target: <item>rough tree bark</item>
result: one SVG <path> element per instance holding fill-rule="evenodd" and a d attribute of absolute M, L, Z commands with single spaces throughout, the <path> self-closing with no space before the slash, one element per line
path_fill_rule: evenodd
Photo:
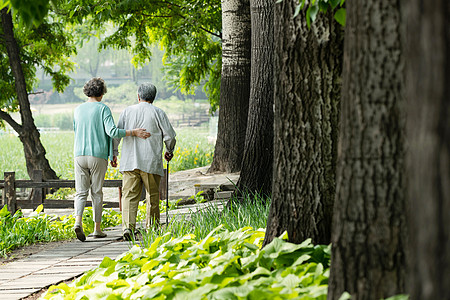
<path fill-rule="evenodd" d="M 409 273 L 409 293 L 412 300 L 450 299 L 450 140 L 450 102 L 448 98 L 450 94 L 450 1 L 444 0 L 422 1 L 405 1 L 405 7 L 401 10 L 407 12 L 406 51 L 406 67 L 407 131 L 408 150 L 407 157 L 408 191 L 410 243 L 411 255 Z"/>
<path fill-rule="evenodd" d="M 331 270 L 329 282 L 328 299 L 338 299 L 344 291 L 350 292 L 352 299 L 382 299 L 405 292 L 406 238 L 404 167 L 404 117 L 402 113 L 403 81 L 403 61 L 401 48 L 400 7 L 398 0 L 368 0 L 363 2 L 348 0 L 347 5 L 347 22 L 345 31 L 344 61 L 338 167 L 337 176 L 337 193 L 333 221 Z"/>
<path fill-rule="evenodd" d="M 264 195 L 270 196 L 272 191 L 273 153 L 273 95 L 274 91 L 273 74 L 273 18 L 274 0 L 250 0 L 252 37 L 251 42 L 251 78 L 249 107 L 246 136 L 239 182 L 237 184 L 240 191 L 247 191 L 260 193 Z"/>
<path fill-rule="evenodd" d="M 30 107 L 25 79 L 20 58 L 20 49 L 14 36 L 14 31 L 11 13 L 5 8 L 1 10 L 1 20 L 3 31 L 3 36 L 9 59 L 11 68 L 15 81 L 15 88 L 20 108 L 21 125 L 16 122 L 6 112 L 1 112 L 0 115 L 18 134 L 23 145 L 28 175 L 32 178 L 34 169 L 43 169 L 44 179 L 56 179 L 58 178 L 45 156 L 46 152 L 40 140 L 40 135 L 34 123 Z"/>
<path fill-rule="evenodd" d="M 214 158 L 209 171 L 235 172 L 240 171 L 243 151 L 244 147 L 247 122 L 250 88 L 250 68 L 251 38 L 250 9 L 249 0 L 222 0 L 222 32 L 223 36 L 222 41 L 222 67 L 221 90 L 217 140 L 215 148 Z"/>
<path fill-rule="evenodd" d="M 274 66 L 275 80 L 274 152 L 274 164 L 272 200 L 264 244 L 268 243 L 275 237 L 287 230 L 290 242 L 299 243 L 310 237 L 314 243 L 330 243 L 332 213 L 335 191 L 336 143 L 337 143 L 338 107 L 340 96 L 340 80 L 342 65 L 343 27 L 334 21 L 332 12 L 320 14 L 310 28 L 307 27 L 305 11 L 295 18 L 292 18 L 299 1 L 293 0 L 285 1 L 275 4 L 274 22 L 275 50 Z"/>

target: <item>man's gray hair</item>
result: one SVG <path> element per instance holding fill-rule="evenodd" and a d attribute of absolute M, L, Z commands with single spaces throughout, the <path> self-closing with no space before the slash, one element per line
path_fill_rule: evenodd
<path fill-rule="evenodd" d="M 157 90 L 155 86 L 153 84 L 149 83 L 143 83 L 145 84 L 141 84 L 138 88 L 138 94 L 140 99 L 149 102 L 153 102 L 156 96 Z"/>

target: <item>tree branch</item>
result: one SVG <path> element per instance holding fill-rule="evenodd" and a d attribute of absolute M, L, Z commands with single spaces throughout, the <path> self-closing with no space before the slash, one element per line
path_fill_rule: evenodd
<path fill-rule="evenodd" d="M 174 16 L 168 15 L 150 15 L 143 13 L 141 13 L 142 16 L 150 18 L 171 18 Z M 222 39 L 222 34 L 220 33 L 215 33 L 201 26 L 198 28 L 208 33 L 221 39 Z M 175 15 L 183 19 L 187 19 L 185 16 L 178 14 Z"/>
<path fill-rule="evenodd" d="M 22 130 L 22 126 L 15 121 L 9 114 L 1 110 L 0 111 L 0 118 L 7 122 L 16 132 L 20 134 Z"/>

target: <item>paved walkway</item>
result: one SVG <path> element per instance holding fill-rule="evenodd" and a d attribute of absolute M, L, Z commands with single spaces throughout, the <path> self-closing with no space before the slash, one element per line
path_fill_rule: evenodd
<path fill-rule="evenodd" d="M 0 299 L 4 300 L 9 299 L 19 299 L 30 295 L 54 284 L 71 279 L 98 265 L 106 255 L 113 258 L 128 250 L 130 245 L 129 242 L 120 242 L 121 237 L 121 229 L 117 227 L 107 231 L 109 237 L 102 239 L 96 239 L 88 237 L 86 242 L 73 241 L 52 249 L 46 250 L 22 259 L 0 266 Z"/>
<path fill-rule="evenodd" d="M 107 256 L 113 259 L 130 249 L 132 243 L 122 241 L 122 229 L 118 226 L 105 231 L 109 236 L 104 239 L 95 239 L 88 236 L 86 242 L 75 240 L 61 245 L 52 249 L 42 251 L 25 258 L 8 263 L 0 266 L 0 299 L 4 300 L 25 298 L 51 285 L 70 280 L 97 266 Z M 221 184 L 230 180 L 229 176 L 208 176 L 200 173 L 195 176 L 191 173 L 177 174 L 170 182 L 174 190 L 172 195 L 186 193 L 193 195 L 194 187 L 185 188 L 199 181 L 195 177 L 205 177 L 200 182 L 209 184 L 216 183 Z M 169 222 L 176 217 L 188 216 L 212 202 L 207 203 L 188 205 L 184 206 L 180 209 L 169 211 Z M 223 200 L 214 200 L 214 204 L 219 206 L 223 205 Z M 161 216 L 161 223 L 166 223 L 166 215 L 164 212 Z M 238 176 L 233 175 L 231 179 L 236 183 Z M 184 178 L 186 180 L 184 184 L 182 182 Z"/>

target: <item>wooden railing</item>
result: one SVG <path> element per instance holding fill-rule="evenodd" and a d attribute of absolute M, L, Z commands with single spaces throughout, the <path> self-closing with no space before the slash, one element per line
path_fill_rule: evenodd
<path fill-rule="evenodd" d="M 44 208 L 73 208 L 73 200 L 60 200 L 46 199 L 46 191 L 50 189 L 69 188 L 75 188 L 75 180 L 43 180 L 43 174 L 42 170 L 34 170 L 33 175 L 34 180 L 16 180 L 15 176 L 15 172 L 4 172 L 4 180 L 0 180 L 0 189 L 3 189 L 2 203 L 0 203 L 0 207 L 7 205 L 9 210 L 13 215 L 19 208 L 26 209 L 36 209 L 40 204 L 44 204 Z M 104 207 L 121 207 L 121 196 L 122 180 L 105 180 L 103 186 L 104 187 L 117 187 L 119 201 L 115 202 L 110 202 L 104 201 Z M 19 200 L 16 196 L 16 188 L 31 188 L 32 191 L 28 200 Z M 166 174 L 166 170 L 164 168 L 164 176 L 161 180 L 159 192 L 160 192 L 160 199 L 166 199 L 166 182 L 165 178 Z M 92 206 L 91 201 L 88 200 L 86 206 Z M 141 198 L 142 200 L 145 196 L 145 189 Z"/>

